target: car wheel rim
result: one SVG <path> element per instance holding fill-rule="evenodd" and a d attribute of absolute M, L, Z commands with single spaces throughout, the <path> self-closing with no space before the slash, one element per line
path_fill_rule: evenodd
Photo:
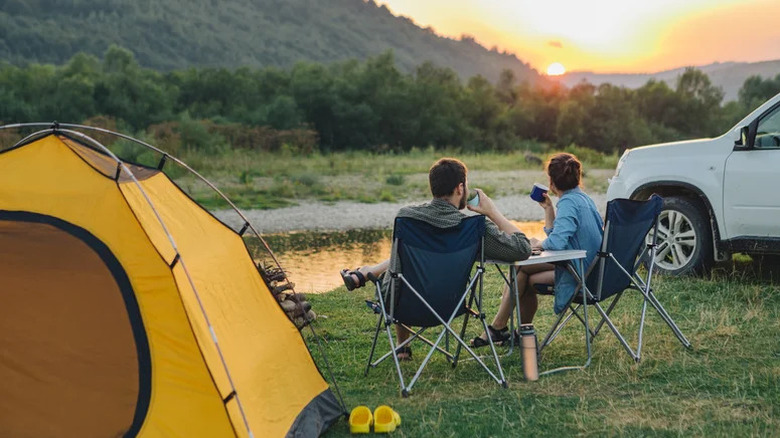
<path fill-rule="evenodd" d="M 684 267 L 689 264 L 697 247 L 697 236 L 690 219 L 680 212 L 672 210 L 665 210 L 660 213 L 659 218 L 658 234 L 656 241 L 657 246 L 656 251 L 655 264 L 660 268 L 669 271 L 677 270 Z M 649 243 L 653 237 L 649 233 L 646 239 Z"/>

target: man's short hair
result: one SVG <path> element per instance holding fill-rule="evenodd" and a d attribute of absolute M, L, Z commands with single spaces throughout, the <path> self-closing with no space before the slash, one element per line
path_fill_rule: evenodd
<path fill-rule="evenodd" d="M 466 182 L 467 169 L 464 163 L 454 158 L 442 158 L 433 164 L 429 171 L 429 182 L 432 195 L 437 198 L 446 197 L 453 193 L 456 187 L 460 184 Z"/>

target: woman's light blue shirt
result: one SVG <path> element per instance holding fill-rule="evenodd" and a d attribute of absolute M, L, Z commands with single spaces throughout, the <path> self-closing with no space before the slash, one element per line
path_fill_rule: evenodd
<path fill-rule="evenodd" d="M 557 209 L 553 228 L 543 228 L 548 237 L 542 242 L 542 248 L 546 250 L 560 250 L 583 249 L 587 251 L 587 255 L 584 261 L 585 270 L 590 265 L 600 247 L 603 234 L 603 221 L 592 199 L 578 187 L 576 187 L 563 193 L 556 205 Z M 577 283 L 573 276 L 562 266 L 555 266 L 555 297 L 554 310 L 556 314 L 564 310 L 575 291 Z"/>

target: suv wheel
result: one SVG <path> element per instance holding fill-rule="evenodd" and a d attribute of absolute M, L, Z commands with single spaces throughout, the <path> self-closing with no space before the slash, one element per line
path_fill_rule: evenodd
<path fill-rule="evenodd" d="M 655 267 L 660 272 L 674 275 L 699 274 L 706 272 L 712 264 L 713 258 L 713 248 L 710 228 L 706 213 L 698 205 L 688 198 L 673 197 L 664 198 L 664 205 L 659 217 L 659 221 Z M 648 243 L 652 241 L 652 230 L 646 239 Z"/>

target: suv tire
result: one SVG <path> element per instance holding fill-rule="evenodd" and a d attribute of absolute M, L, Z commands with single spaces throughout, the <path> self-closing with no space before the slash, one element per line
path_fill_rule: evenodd
<path fill-rule="evenodd" d="M 671 196 L 665 198 L 663 207 L 659 217 L 659 229 L 657 241 L 658 245 L 655 262 L 655 270 L 662 273 L 674 275 L 699 274 L 707 273 L 713 262 L 713 245 L 708 216 L 703 208 L 699 207 L 698 203 L 688 198 Z M 652 230 L 646 239 L 649 243 L 652 238 Z"/>

